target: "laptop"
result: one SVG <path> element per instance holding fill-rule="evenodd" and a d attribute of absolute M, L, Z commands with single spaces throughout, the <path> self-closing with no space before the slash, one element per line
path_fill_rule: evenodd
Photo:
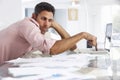
<path fill-rule="evenodd" d="M 95 47 L 84 49 L 79 50 L 80 53 L 85 53 L 98 54 L 106 54 L 110 52 L 111 41 L 112 31 L 112 23 L 108 23 L 107 25 L 106 23 L 106 28 L 105 37 L 103 45 L 103 48 L 101 50 L 98 46 L 98 50 L 96 52 Z"/>

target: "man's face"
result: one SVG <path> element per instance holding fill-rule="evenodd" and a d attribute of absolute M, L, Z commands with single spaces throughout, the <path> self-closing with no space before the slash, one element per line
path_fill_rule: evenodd
<path fill-rule="evenodd" d="M 36 20 L 40 26 L 40 29 L 42 34 L 46 34 L 44 33 L 48 31 L 48 27 L 49 29 L 53 20 L 53 13 L 51 12 L 46 11 L 42 11 L 41 14 L 40 12 L 36 18 Z"/>

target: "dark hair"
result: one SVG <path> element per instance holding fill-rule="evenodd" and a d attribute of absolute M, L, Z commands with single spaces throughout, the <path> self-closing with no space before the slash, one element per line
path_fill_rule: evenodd
<path fill-rule="evenodd" d="M 55 14 L 55 10 L 54 6 L 53 6 L 50 4 L 46 2 L 42 2 L 40 3 L 39 3 L 35 6 L 34 13 L 37 15 L 41 12 L 45 10 L 53 13 L 53 16 Z"/>

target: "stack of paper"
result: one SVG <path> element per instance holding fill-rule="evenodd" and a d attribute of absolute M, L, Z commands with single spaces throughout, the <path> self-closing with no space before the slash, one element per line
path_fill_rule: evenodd
<path fill-rule="evenodd" d="M 17 79 L 24 80 L 77 80 L 90 79 L 94 80 L 96 78 L 95 76 L 79 74 L 75 73 L 75 72 L 79 70 L 84 66 L 88 65 L 89 57 L 89 55 L 87 54 L 70 54 L 72 55 L 62 56 L 57 56 L 59 55 L 50 57 L 37 58 L 25 59 L 21 58 L 14 60 L 8 61 L 14 63 L 15 65 L 19 65 L 20 67 L 15 68 L 14 66 L 14 68 L 10 68 L 8 69 L 10 74 L 12 74 L 14 79 L 19 80 Z M 6 79 L 4 78 L 3 80 L 6 80 L 7 78 Z"/>

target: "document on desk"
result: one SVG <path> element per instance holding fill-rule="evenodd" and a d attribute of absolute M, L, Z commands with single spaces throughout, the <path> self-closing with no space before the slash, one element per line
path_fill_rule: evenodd
<path fill-rule="evenodd" d="M 75 55 L 71 54 L 73 55 L 61 56 L 54 56 L 50 57 L 36 58 L 31 58 L 27 59 L 19 58 L 18 59 L 9 61 L 10 62 L 20 66 L 21 67 L 35 67 L 46 66 L 44 67 L 48 66 L 50 67 L 54 66 L 52 67 L 58 66 L 69 67 L 76 66 L 80 67 L 84 65 L 88 64 L 89 58 L 88 59 L 89 55 L 87 54 L 73 54 Z"/>
<path fill-rule="evenodd" d="M 72 74 L 67 75 L 59 74 L 50 74 L 52 75 L 44 76 L 39 75 L 35 76 L 26 76 L 17 78 L 16 76 L 16 78 L 14 77 L 15 78 L 9 77 L 1 79 L 3 80 L 96 80 L 96 77 L 95 76 L 87 75 L 76 75 L 78 76 L 74 75 L 70 75 Z"/>
<path fill-rule="evenodd" d="M 75 73 L 79 70 L 84 66 L 88 65 L 89 58 L 92 57 L 88 54 L 70 54 L 72 55 L 68 55 L 60 56 L 62 55 L 57 55 L 50 57 L 35 58 L 25 59 L 21 58 L 14 60 L 8 62 L 10 62 L 15 63 L 13 64 L 21 66 L 16 68 L 15 67 L 11 68 L 8 69 L 9 73 L 13 75 L 14 79 L 12 80 L 16 79 L 17 80 L 17 79 L 22 80 L 84 80 L 89 79 L 94 80 L 96 77 L 92 75 L 85 75 L 78 73 L 80 74 Z M 10 80 L 9 78 L 8 80 Z"/>
<path fill-rule="evenodd" d="M 11 68 L 8 70 L 12 73 L 10 74 L 15 74 L 13 75 L 15 79 L 24 80 L 85 80 L 83 79 L 87 80 L 85 79 L 91 79 L 92 80 L 96 79 L 96 77 L 92 75 L 88 75 L 76 74 L 75 72 L 76 70 L 73 71 L 69 70 L 60 70 L 62 69 L 58 70 L 60 69 L 55 70 L 57 69 L 52 70 L 54 69 L 50 70 L 52 69 L 47 69 L 36 67 L 33 67 L 29 68 Z M 8 80 L 10 80 L 9 78 Z"/>

